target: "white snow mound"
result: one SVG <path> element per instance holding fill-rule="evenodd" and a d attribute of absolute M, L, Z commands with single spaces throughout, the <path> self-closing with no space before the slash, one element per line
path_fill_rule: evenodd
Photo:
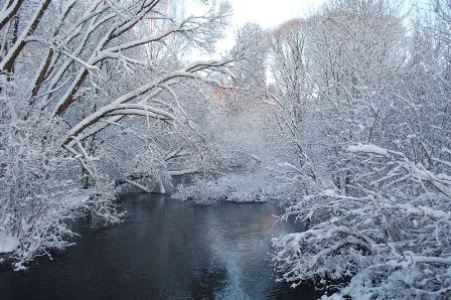
<path fill-rule="evenodd" d="M 0 253 L 9 253 L 14 251 L 19 246 L 19 242 L 17 238 L 11 236 L 6 234 L 5 232 L 0 231 Z"/>

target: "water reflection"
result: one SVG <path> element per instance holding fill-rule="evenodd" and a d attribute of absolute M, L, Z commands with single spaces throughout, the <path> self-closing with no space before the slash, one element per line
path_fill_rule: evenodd
<path fill-rule="evenodd" d="M 83 237 L 77 241 L 77 246 L 70 248 L 53 261 L 41 259 L 27 273 L 15 273 L 8 270 L 0 270 L 0 299 L 7 299 L 275 299 L 316 299 L 318 295 L 312 286 L 304 286 L 294 291 L 284 284 L 276 284 L 270 261 L 270 238 L 290 229 L 275 222 L 276 209 L 270 204 L 255 204 L 239 205 L 228 203 L 202 207 L 154 196 L 134 195 L 127 198 L 124 202 L 130 215 L 125 224 L 96 232 L 84 231 Z"/>

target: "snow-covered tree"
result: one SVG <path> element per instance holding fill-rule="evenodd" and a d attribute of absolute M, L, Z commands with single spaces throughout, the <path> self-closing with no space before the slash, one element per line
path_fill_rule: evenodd
<path fill-rule="evenodd" d="M 241 94 L 253 97 L 260 97 L 265 94 L 266 86 L 266 61 L 268 50 L 268 42 L 267 35 L 259 25 L 254 23 L 247 23 L 237 30 L 235 43 L 236 43 L 234 51 L 241 53 L 242 55 L 241 59 L 235 62 L 234 73 L 234 77 L 236 84 L 241 90 Z"/>
<path fill-rule="evenodd" d="M 284 274 L 283 279 L 296 285 L 303 281 L 318 278 L 335 279 L 350 278 L 337 295 L 370 299 L 430 297 L 446 300 L 451 284 L 449 271 L 451 249 L 449 241 L 450 210 L 450 130 L 449 107 L 450 103 L 448 42 L 444 42 L 445 14 L 428 24 L 421 18 L 411 26 L 413 35 L 405 29 L 406 22 L 391 1 L 340 0 L 330 3 L 306 21 L 308 25 L 302 29 L 307 34 L 302 60 L 308 62 L 307 80 L 309 89 L 301 108 L 305 119 L 293 143 L 300 141 L 308 153 L 309 165 L 319 175 L 287 209 L 285 217 L 293 217 L 303 225 L 303 231 L 287 235 L 273 241 L 277 251 L 274 260 Z M 304 185 L 310 171 L 289 164 L 293 182 Z M 287 120 L 299 121 L 298 117 L 293 116 Z"/>
<path fill-rule="evenodd" d="M 149 178 L 159 183 L 161 192 L 170 187 L 170 175 L 199 171 L 210 166 L 209 152 L 184 106 L 189 105 L 182 96 L 202 86 L 222 86 L 213 75 L 222 71 L 241 54 L 233 53 L 220 60 L 189 62 L 180 50 L 195 47 L 211 51 L 225 28 L 230 11 L 227 3 L 206 3 L 208 11 L 201 16 L 184 16 L 178 8 L 181 1 L 151 0 L 94 0 L 52 0 L 26 1 L 8 1 L 0 3 L 0 84 L 0 162 L 0 234 L 16 241 L 12 256 L 18 269 L 35 256 L 45 254 L 52 248 L 63 248 L 72 234 L 68 221 L 89 212 L 97 223 L 115 223 L 121 220 L 122 214 L 116 210 L 114 203 L 114 183 L 126 182 L 147 191 L 150 187 L 143 185 L 142 179 Z"/>

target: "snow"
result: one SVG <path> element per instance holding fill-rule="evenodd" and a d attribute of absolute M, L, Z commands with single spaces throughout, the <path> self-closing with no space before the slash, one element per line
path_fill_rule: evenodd
<path fill-rule="evenodd" d="M 0 254 L 3 253 L 9 253 L 14 251 L 19 246 L 19 242 L 17 238 L 11 236 L 2 231 L 0 231 Z"/>
<path fill-rule="evenodd" d="M 327 189 L 323 192 L 324 196 L 331 197 L 335 196 L 336 194 L 334 190 L 332 189 Z"/>
<path fill-rule="evenodd" d="M 157 178 L 164 193 L 170 176 L 193 172 L 192 183 L 178 188 L 171 197 L 206 204 L 222 201 L 244 203 L 282 200 L 287 207 L 283 220 L 293 217 L 305 228 L 273 240 L 276 265 L 283 279 L 296 285 L 312 278 L 352 278 L 334 299 L 344 295 L 359 299 L 384 298 L 408 299 L 447 295 L 451 289 L 451 206 L 451 128 L 446 109 L 449 105 L 449 34 L 441 32 L 450 27 L 451 6 L 443 6 L 434 13 L 440 22 L 413 21 L 414 36 L 408 33 L 396 11 L 372 1 L 335 1 L 304 20 L 292 20 L 266 35 L 259 26 L 247 25 L 238 31 L 236 47 L 221 60 L 196 61 L 186 66 L 182 49 L 189 43 L 211 51 L 225 29 L 229 12 L 227 5 L 213 5 L 205 16 L 182 19 L 181 7 L 160 7 L 156 10 L 144 0 L 89 5 L 89 1 L 69 1 L 55 19 L 50 17 L 49 0 L 33 6 L 24 5 L 19 14 L 12 11 L 26 1 L 14 0 L 0 8 L 0 25 L 6 46 L 0 66 L 5 72 L 14 69 L 14 75 L 0 74 L 0 235 L 0 253 L 14 253 L 15 269 L 22 270 L 27 262 L 51 248 L 63 248 L 71 244 L 66 238 L 74 235 L 68 223 L 88 212 L 94 224 L 119 223 L 125 214 L 115 208 L 115 184 L 136 171 Z M 152 29 L 152 36 L 134 33 L 155 13 L 162 17 Z M 6 31 L 15 27 L 10 21 L 16 15 L 31 16 L 29 21 L 22 19 L 14 42 Z M 91 190 L 79 191 L 80 164 L 90 178 L 86 182 L 96 184 Z M 156 41 L 159 55 L 143 56 L 137 47 Z M 184 33 L 168 44 L 160 43 L 177 32 Z M 145 191 L 152 191 L 134 181 L 128 183 Z M 266 70 L 270 73 L 271 87 L 265 84 Z M 272 105 L 263 104 L 261 97 L 271 99 Z M 115 68 L 99 63 L 107 59 Z M 81 110 L 88 103 L 93 110 Z M 136 121 L 135 115 L 148 122 Z"/>
<path fill-rule="evenodd" d="M 356 144 L 358 145 L 349 146 L 348 149 L 351 152 L 359 152 L 370 153 L 382 156 L 388 156 L 389 154 L 387 150 L 378 146 L 370 144 Z"/>
<path fill-rule="evenodd" d="M 171 197 L 175 199 L 184 200 L 190 200 L 200 204 L 211 204 L 220 201 L 240 203 L 261 203 L 273 199 L 281 198 L 287 188 L 274 180 L 271 181 L 260 174 L 230 174 L 216 180 L 204 179 L 196 180 L 193 184 L 185 186 L 180 186 L 177 190 Z"/>

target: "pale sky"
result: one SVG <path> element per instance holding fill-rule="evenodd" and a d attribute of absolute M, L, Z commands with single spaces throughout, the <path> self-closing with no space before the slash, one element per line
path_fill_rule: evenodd
<path fill-rule="evenodd" d="M 266 29 L 267 28 L 274 27 L 283 22 L 289 19 L 297 17 L 305 16 L 312 8 L 316 7 L 324 1 L 322 0 L 230 0 L 234 11 L 234 15 L 231 23 L 236 27 L 239 27 L 247 22 L 254 22 L 259 24 Z"/>
<path fill-rule="evenodd" d="M 259 24 L 265 29 L 274 28 L 285 21 L 293 18 L 306 16 L 315 8 L 325 1 L 323 0 L 229 0 L 228 2 L 233 6 L 233 16 L 231 20 L 231 26 L 226 33 L 226 38 L 225 38 L 217 44 L 218 52 L 223 52 L 228 50 L 233 46 L 234 42 L 235 31 L 247 22 L 253 22 Z M 199 0 L 188 0 L 187 14 L 195 14 L 203 10 Z"/>

